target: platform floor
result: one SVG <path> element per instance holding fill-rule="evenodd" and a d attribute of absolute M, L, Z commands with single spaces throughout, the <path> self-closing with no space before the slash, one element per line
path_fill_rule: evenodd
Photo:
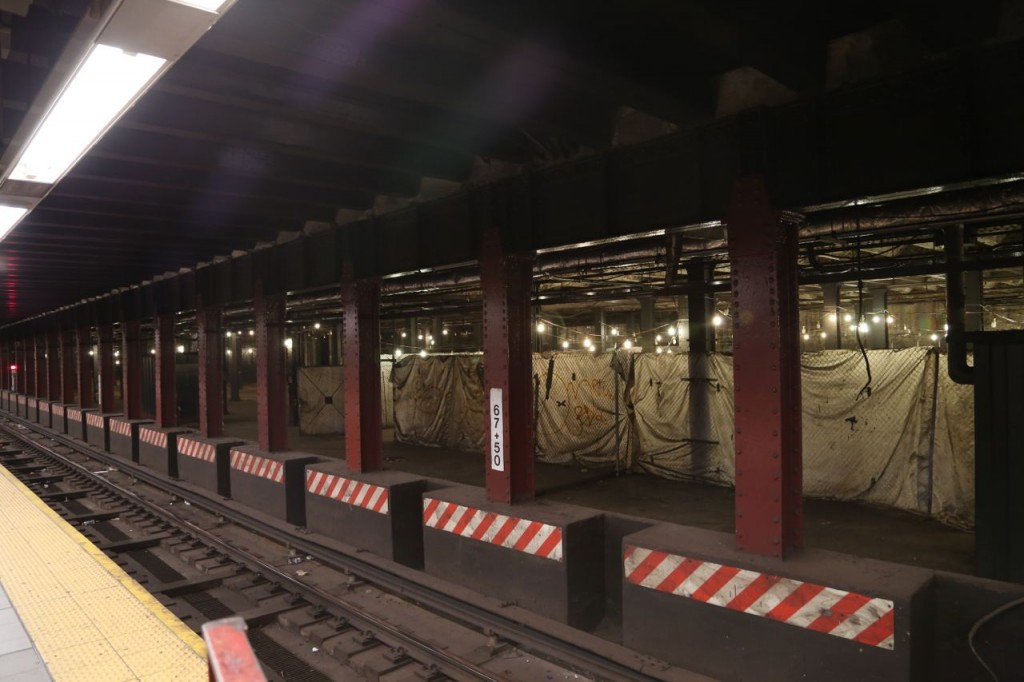
<path fill-rule="evenodd" d="M 26 635 L 55 681 L 125 682 L 131 680 L 202 680 L 208 677 L 204 642 L 90 542 L 52 510 L 4 468 L 0 466 L 0 581 L 24 632 L 11 625 L 9 630 L 0 624 L 0 653 L 6 645 L 14 651 L 26 651 Z M 0 681 L 50 679 L 46 677 L 5 675 L 4 659 L 0 657 Z"/>
<path fill-rule="evenodd" d="M 974 534 L 907 512 L 855 503 L 807 499 L 804 506 L 806 546 L 922 567 L 968 574 L 974 573 Z M 589 469 L 538 463 L 536 473 L 538 496 L 606 511 L 726 532 L 734 530 L 734 501 L 732 489 L 703 483 L 671 480 L 640 473 L 617 474 L 614 470 Z M 384 431 L 385 467 L 391 469 L 468 485 L 484 486 L 484 464 L 482 459 L 463 452 L 395 443 L 392 430 Z M 224 427 L 230 436 L 255 441 L 257 436 L 255 400 L 230 401 Z M 303 436 L 295 426 L 289 429 L 289 449 L 336 458 L 344 458 L 344 436 Z"/>

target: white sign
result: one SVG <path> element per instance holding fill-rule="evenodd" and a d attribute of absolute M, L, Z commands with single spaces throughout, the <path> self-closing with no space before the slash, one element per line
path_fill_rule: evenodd
<path fill-rule="evenodd" d="M 490 407 L 489 411 L 490 433 L 490 441 L 488 449 L 491 470 L 500 471 L 505 471 L 504 442 L 503 430 L 504 426 L 502 388 L 491 388 L 490 393 Z"/>

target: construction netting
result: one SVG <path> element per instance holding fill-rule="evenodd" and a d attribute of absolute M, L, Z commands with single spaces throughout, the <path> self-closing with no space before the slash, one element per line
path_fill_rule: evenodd
<path fill-rule="evenodd" d="M 973 399 L 970 386 L 959 386 L 948 379 L 944 356 L 929 348 L 913 348 L 896 351 L 826 351 L 802 355 L 803 445 L 804 491 L 807 496 L 844 500 L 858 500 L 928 514 L 958 525 L 973 525 Z M 536 447 L 537 459 L 552 463 L 633 467 L 664 477 L 697 479 L 730 486 L 734 479 L 733 369 L 731 357 L 719 354 L 619 354 L 559 353 L 534 356 Z M 394 369 L 396 438 L 401 441 L 481 452 L 484 440 L 482 367 L 480 355 L 409 358 Z"/>

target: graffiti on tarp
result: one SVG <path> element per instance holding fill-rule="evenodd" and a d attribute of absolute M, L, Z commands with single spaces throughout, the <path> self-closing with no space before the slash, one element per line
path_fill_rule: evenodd
<path fill-rule="evenodd" d="M 613 390 L 604 379 L 574 379 L 575 373 L 570 376 L 560 374 L 556 372 L 555 377 L 561 388 L 562 397 L 556 400 L 557 406 L 563 409 L 561 422 L 564 428 L 575 435 L 579 435 L 596 425 L 601 426 L 610 424 L 612 417 L 595 406 L 598 402 L 614 399 Z"/>

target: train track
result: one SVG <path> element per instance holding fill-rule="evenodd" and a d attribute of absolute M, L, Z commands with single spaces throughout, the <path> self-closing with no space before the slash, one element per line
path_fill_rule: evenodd
<path fill-rule="evenodd" d="M 581 632 L 572 640 L 454 597 L 407 574 L 413 569 L 392 569 L 318 542 L 317 538 L 223 500 L 200 494 L 183 484 L 15 418 L 0 420 L 0 462 L 195 630 L 208 620 L 239 614 L 248 621 L 252 646 L 271 679 L 289 681 L 365 680 L 436 682 L 444 680 L 606 680 L 610 682 L 690 679 L 688 674 Z"/>

